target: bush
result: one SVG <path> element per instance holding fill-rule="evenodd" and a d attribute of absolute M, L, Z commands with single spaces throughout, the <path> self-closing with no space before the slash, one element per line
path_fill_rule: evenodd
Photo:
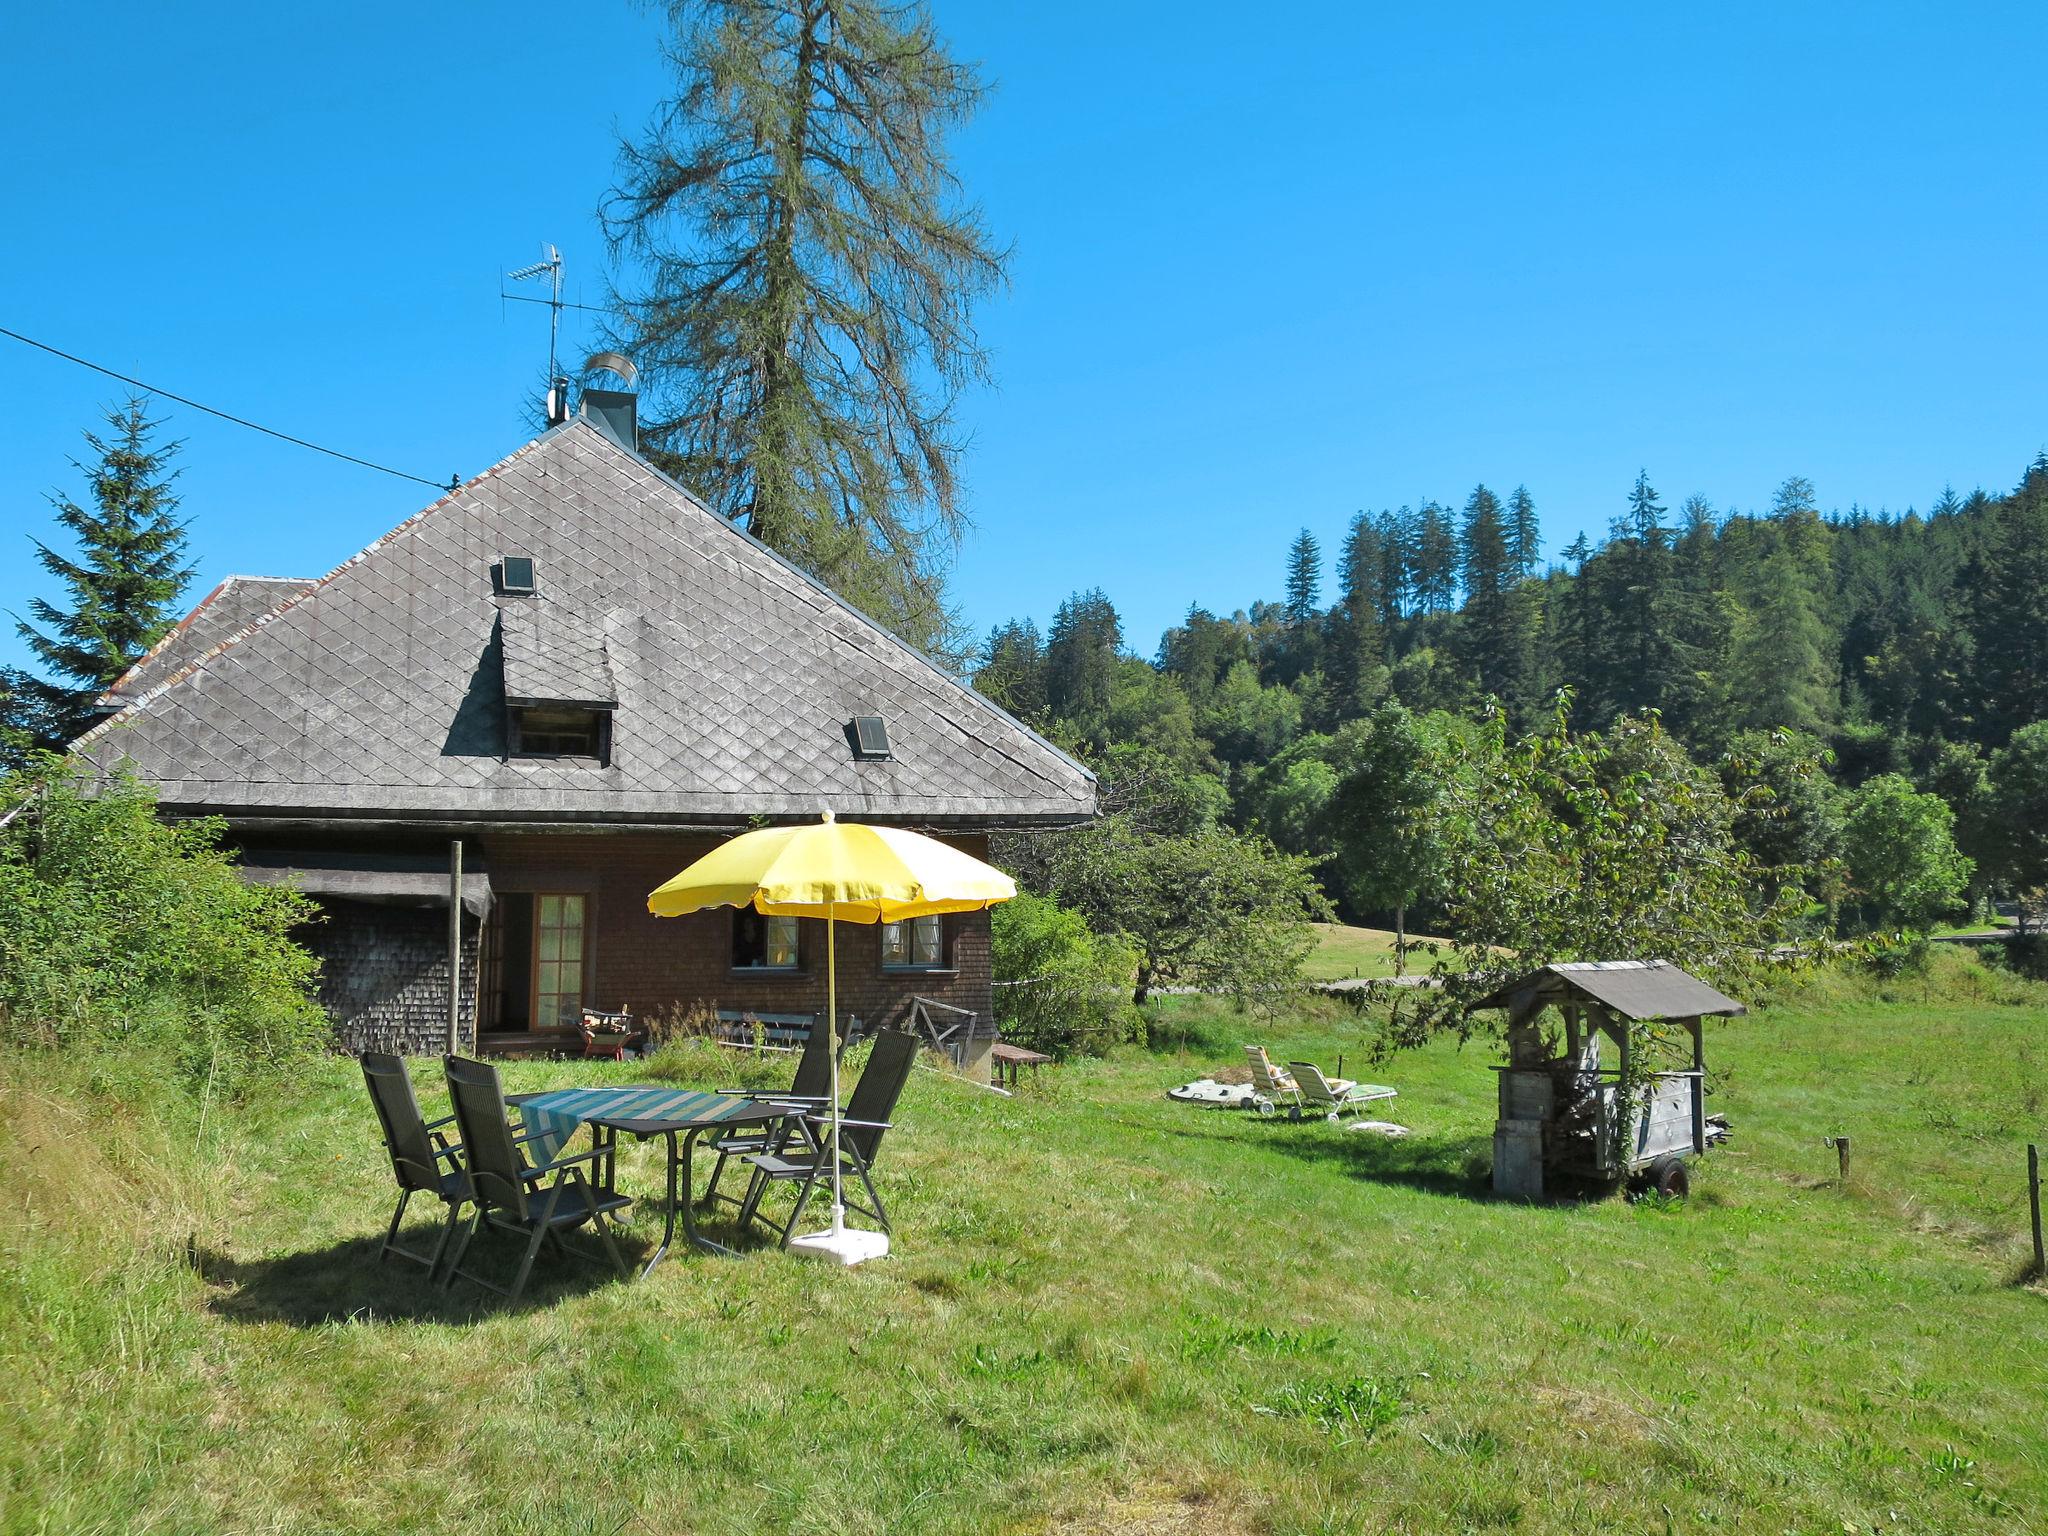
<path fill-rule="evenodd" d="M 1045 897 L 1022 894 L 992 909 L 992 941 L 996 1017 L 1004 1035 L 1022 1045 L 1061 1057 L 1077 1051 L 1097 1055 L 1115 1044 L 1135 1039 L 1143 1020 L 1127 999 L 1139 957 L 1124 940 L 1095 934 L 1080 915 Z"/>
<path fill-rule="evenodd" d="M 293 890 L 245 883 L 218 844 L 223 826 L 212 820 L 168 821 L 157 816 L 153 794 L 125 774 L 88 787 L 62 758 L 41 757 L 0 783 L 0 940 L 0 1028 L 10 1042 L 140 1052 L 193 1082 L 211 1079 L 221 1086 L 311 1047 L 325 1037 L 325 1022 L 309 996 L 318 962 L 288 937 L 290 929 L 313 918 L 316 908 Z"/>

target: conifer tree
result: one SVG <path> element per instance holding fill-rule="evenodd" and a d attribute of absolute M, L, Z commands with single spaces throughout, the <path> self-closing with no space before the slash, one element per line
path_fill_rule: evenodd
<path fill-rule="evenodd" d="M 1541 531 L 1533 498 L 1525 486 L 1518 485 L 1508 500 L 1505 519 L 1505 529 L 1511 568 L 1516 580 L 1526 580 L 1535 575 L 1541 563 Z"/>
<path fill-rule="evenodd" d="M 1073 721 L 1098 731 L 1107 721 L 1112 686 L 1121 645 L 1121 620 L 1114 606 L 1100 588 L 1074 594 L 1059 607 L 1048 631 L 1045 652 L 1047 704 L 1053 716 Z"/>
<path fill-rule="evenodd" d="M 951 59 L 920 0 L 669 0 L 675 88 L 638 139 L 624 141 L 602 218 L 615 251 L 635 259 L 638 287 L 620 293 L 615 341 L 643 370 L 643 443 L 716 509 L 913 640 L 930 641 L 948 625 L 941 588 L 964 522 L 953 401 L 987 370 L 970 318 L 974 301 L 1001 283 L 1004 259 L 974 209 L 962 203 L 944 141 L 983 95 L 974 68 Z"/>
<path fill-rule="evenodd" d="M 48 676 L 41 679 L 16 671 L 5 680 L 14 727 L 53 748 L 72 738 L 90 724 L 92 702 L 168 631 L 182 611 L 180 598 L 194 571 L 185 561 L 186 524 L 177 517 L 176 470 L 170 467 L 181 444 L 155 445 L 147 398 L 136 396 L 105 414 L 110 434 L 84 433 L 94 462 L 73 461 L 89 487 L 88 506 L 59 493 L 50 497 L 60 527 L 76 542 L 76 554 L 65 554 L 34 540 L 38 562 L 63 588 L 60 600 L 34 599 L 16 629 Z"/>
<path fill-rule="evenodd" d="M 1427 501 L 1419 512 L 1413 549 L 1416 606 L 1423 615 L 1434 617 L 1449 614 L 1455 606 L 1458 584 L 1458 545 L 1455 530 L 1446 510 L 1433 501 Z"/>
<path fill-rule="evenodd" d="M 1044 646 L 1035 623 L 1028 619 L 1004 624 L 991 631 L 982 663 L 972 678 L 976 690 L 1019 718 L 1031 719 L 1043 715 L 1047 704 L 1047 684 Z"/>
<path fill-rule="evenodd" d="M 1750 526 L 1751 537 L 1732 574 L 1731 584 L 1739 607 L 1731 635 L 1726 672 L 1729 699 L 1728 722 L 1738 729 L 1790 728 L 1823 735 L 1836 719 L 1838 698 L 1834 647 L 1825 615 L 1825 598 L 1832 585 L 1828 553 L 1830 534 L 1815 505 L 1812 483 L 1795 475 L 1780 485 L 1769 520 Z"/>
<path fill-rule="evenodd" d="M 1362 510 L 1352 518 L 1338 566 L 1343 601 L 1336 615 L 1337 642 L 1333 647 L 1340 713 L 1353 714 L 1375 703 L 1384 690 L 1384 675 L 1388 660 L 1388 630 L 1384 621 L 1386 603 L 1383 590 L 1384 556 L 1378 524 Z"/>
<path fill-rule="evenodd" d="M 1411 533 L 1413 514 L 1405 506 L 1397 512 L 1383 511 L 1375 521 L 1381 552 L 1381 575 L 1380 590 L 1382 621 L 1390 647 L 1395 644 L 1404 618 L 1412 611 L 1414 602 L 1414 549 Z"/>
<path fill-rule="evenodd" d="M 1286 613 L 1289 624 L 1300 630 L 1313 623 L 1318 614 L 1322 575 L 1322 557 L 1319 543 L 1309 529 L 1304 526 L 1290 545 L 1286 583 Z"/>
<path fill-rule="evenodd" d="M 1525 610 L 1512 600 L 1517 579 L 1500 500 L 1481 483 L 1471 494 L 1465 506 L 1461 533 L 1463 582 L 1466 598 L 1461 620 L 1461 650 L 1481 692 L 1518 706 L 1524 702 L 1524 685 L 1529 666 L 1529 638 L 1522 625 Z"/>
<path fill-rule="evenodd" d="M 1972 625 L 1982 682 L 1980 713 L 1987 744 L 2001 747 L 2018 728 L 2048 717 L 2048 454 L 2041 455 L 2030 465 L 2017 488 L 1996 511 L 1987 548 L 1973 570 L 1977 597 Z"/>

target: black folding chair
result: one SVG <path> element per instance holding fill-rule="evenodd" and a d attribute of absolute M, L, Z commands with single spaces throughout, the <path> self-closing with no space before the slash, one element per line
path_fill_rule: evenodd
<path fill-rule="evenodd" d="M 791 1134 L 796 1115 L 829 1105 L 831 1066 L 830 1030 L 821 1024 L 814 1024 L 803 1047 L 791 1085 L 788 1091 L 731 1089 L 718 1089 L 721 1094 L 789 1106 L 793 1119 L 740 1130 L 713 1143 L 718 1155 L 702 1202 L 708 1207 L 722 1201 L 743 1209 L 745 1197 L 719 1193 L 720 1179 L 730 1160 L 781 1148 Z"/>
<path fill-rule="evenodd" d="M 921 1044 L 909 1033 L 886 1028 L 874 1033 L 872 1052 L 840 1120 L 840 1178 L 844 1205 L 877 1221 L 885 1233 L 891 1229 L 885 1209 L 870 1172 Z M 833 1173 L 830 1106 L 803 1115 L 808 1144 L 801 1147 L 782 1146 L 748 1156 L 753 1175 L 739 1219 L 744 1226 L 758 1219 L 776 1233 L 786 1249 L 805 1207 L 821 1182 L 829 1190 Z M 761 1202 L 771 1187 L 780 1183 L 798 1183 L 797 1201 L 786 1222 L 779 1224 L 761 1215 Z M 847 1180 L 857 1180 L 872 1204 L 866 1206 L 844 1196 Z"/>
<path fill-rule="evenodd" d="M 540 1168 L 529 1167 L 520 1147 L 539 1138 L 513 1132 L 497 1070 L 489 1064 L 451 1055 L 444 1059 L 448 1084 L 464 1146 L 464 1160 L 475 1213 L 451 1257 L 443 1288 L 460 1275 L 515 1302 L 522 1292 L 542 1243 L 553 1238 L 563 1252 L 574 1252 L 559 1241 L 559 1233 L 588 1223 L 593 1224 L 614 1267 L 623 1275 L 627 1269 L 609 1227 L 609 1217 L 633 1203 L 609 1188 L 609 1179 L 594 1181 L 585 1172 L 585 1165 L 602 1165 L 611 1153 L 607 1147 L 556 1158 Z M 529 1240 L 510 1288 L 501 1288 L 460 1266 L 472 1239 L 482 1225 L 522 1235 Z"/>
<path fill-rule="evenodd" d="M 389 1053 L 365 1052 L 358 1058 L 400 1193 L 379 1254 L 380 1263 L 393 1254 L 423 1264 L 431 1275 L 438 1267 L 469 1196 L 467 1180 L 457 1160 L 460 1147 L 450 1143 L 442 1132 L 455 1118 L 451 1115 L 430 1123 L 424 1120 L 403 1058 Z M 400 1245 L 397 1237 L 412 1196 L 424 1193 L 442 1201 L 447 1213 L 431 1255 Z"/>

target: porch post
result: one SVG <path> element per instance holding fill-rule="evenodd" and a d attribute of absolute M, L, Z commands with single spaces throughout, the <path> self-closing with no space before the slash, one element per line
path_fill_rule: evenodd
<path fill-rule="evenodd" d="M 461 839 L 451 840 L 450 865 L 449 923 L 450 990 L 449 995 L 447 1048 L 450 1055 L 460 1054 L 460 998 L 461 926 L 463 887 L 463 852 Z"/>

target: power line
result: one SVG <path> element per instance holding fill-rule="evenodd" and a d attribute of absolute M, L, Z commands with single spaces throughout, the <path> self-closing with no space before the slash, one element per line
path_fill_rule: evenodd
<path fill-rule="evenodd" d="M 460 484 L 459 476 L 452 475 L 446 483 L 419 476 L 330 448 L 254 422 L 154 385 L 149 384 L 4 327 L 0 327 L 1 335 L 131 386 L 153 396 L 158 396 L 276 439 L 363 467 L 440 490 L 452 491 Z"/>

